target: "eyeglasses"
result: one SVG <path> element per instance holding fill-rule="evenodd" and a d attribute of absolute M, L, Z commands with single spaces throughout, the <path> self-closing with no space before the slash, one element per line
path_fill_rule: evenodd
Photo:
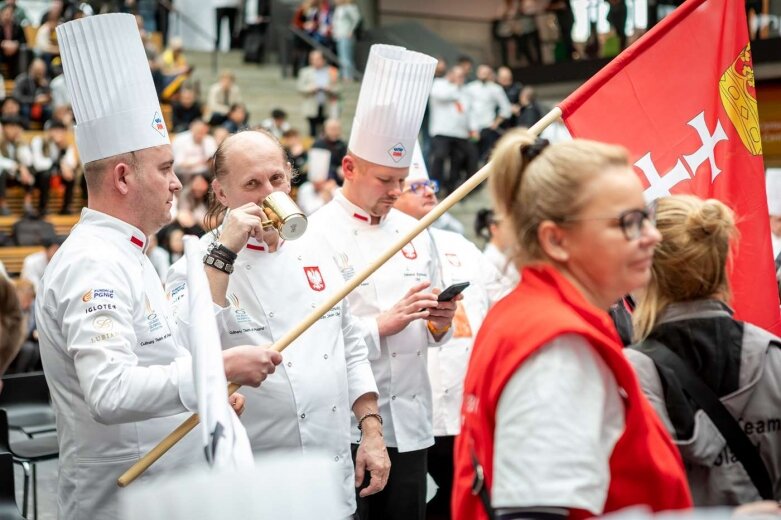
<path fill-rule="evenodd" d="M 655 226 L 656 220 L 655 205 L 651 205 L 644 209 L 636 209 L 624 211 L 616 217 L 596 217 L 574 218 L 566 218 L 565 221 L 608 220 L 616 221 L 621 228 L 625 238 L 629 241 L 637 240 L 642 236 L 645 222 L 651 226 Z"/>
<path fill-rule="evenodd" d="M 403 192 L 408 192 L 410 191 L 415 194 L 425 194 L 425 188 L 429 188 L 433 193 L 437 193 L 439 190 L 439 185 L 438 181 L 434 180 L 427 180 L 425 181 L 418 181 L 409 183 Z"/>

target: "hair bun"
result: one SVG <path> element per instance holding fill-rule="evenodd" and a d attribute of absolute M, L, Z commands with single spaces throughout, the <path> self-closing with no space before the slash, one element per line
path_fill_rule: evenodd
<path fill-rule="evenodd" d="M 702 240 L 708 239 L 719 240 L 729 240 L 734 228 L 734 219 L 732 211 L 722 202 L 714 199 L 709 199 L 704 201 L 696 211 L 692 211 L 689 215 L 687 226 L 690 231 L 692 238 Z"/>

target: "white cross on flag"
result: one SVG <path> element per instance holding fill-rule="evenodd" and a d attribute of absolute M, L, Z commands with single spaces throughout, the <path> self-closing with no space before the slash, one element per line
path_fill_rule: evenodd
<path fill-rule="evenodd" d="M 203 447 L 207 461 L 214 467 L 233 467 L 239 469 L 253 466 L 253 457 L 246 431 L 228 402 L 227 383 L 220 345 L 220 339 L 214 314 L 211 294 L 202 261 L 203 251 L 198 239 L 192 236 L 186 236 L 184 240 L 187 268 L 188 303 L 189 311 L 188 343 L 192 354 L 195 385 L 198 399 L 198 410 Z"/>

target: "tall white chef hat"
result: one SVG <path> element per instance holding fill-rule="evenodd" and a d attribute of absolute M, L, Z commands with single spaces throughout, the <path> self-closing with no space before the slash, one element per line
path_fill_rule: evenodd
<path fill-rule="evenodd" d="M 147 59 L 134 16 L 127 14 L 107 14 L 88 17 L 60 25 L 56 28 L 66 84 L 70 93 L 76 123 L 75 130 L 76 141 L 82 161 L 86 163 L 120 154 L 171 143 L 162 114 Z"/>
<path fill-rule="evenodd" d="M 408 174 L 407 181 L 414 181 L 429 180 L 429 176 L 428 172 L 419 143 L 416 139 L 414 146 Z"/>
<path fill-rule="evenodd" d="M 768 205 L 769 215 L 781 216 L 781 169 L 777 168 L 768 168 L 766 172 L 766 192 Z"/>
<path fill-rule="evenodd" d="M 430 92 L 437 60 L 425 54 L 407 50 L 402 47 L 376 44 L 372 46 L 363 79 L 349 143 L 350 151 L 364 160 L 384 166 L 403 168 L 409 167 Z"/>

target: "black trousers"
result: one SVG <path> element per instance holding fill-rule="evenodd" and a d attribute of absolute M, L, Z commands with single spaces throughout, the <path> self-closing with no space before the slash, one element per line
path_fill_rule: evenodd
<path fill-rule="evenodd" d="M 230 35 L 229 48 L 232 48 L 233 39 L 236 33 L 235 29 L 236 27 L 236 22 L 238 14 L 238 8 L 234 7 L 220 7 L 215 8 L 216 30 L 215 50 L 219 50 L 221 37 L 221 28 L 222 20 L 226 17 L 228 18 Z"/>
<path fill-rule="evenodd" d="M 431 138 L 431 177 L 436 180 L 450 193 L 477 170 L 477 150 L 474 143 L 467 139 L 438 135 Z M 445 160 L 449 160 L 449 168 L 446 174 L 444 170 Z"/>
<path fill-rule="evenodd" d="M 324 123 L 326 119 L 325 114 L 325 109 L 324 105 L 318 105 L 318 115 L 315 117 L 308 117 L 309 126 L 310 132 L 310 136 L 316 139 L 319 135 Z"/>
<path fill-rule="evenodd" d="M 426 512 L 426 500 L 427 449 L 399 453 L 397 448 L 387 448 L 391 464 L 391 469 L 386 487 L 380 492 L 365 498 L 359 497 L 356 490 L 357 509 L 356 520 L 424 520 Z M 368 485 L 370 476 L 367 472 L 362 488 Z M 358 446 L 352 444 L 352 452 L 354 461 Z"/>
<path fill-rule="evenodd" d="M 454 471 L 454 436 L 435 437 L 435 445 L 428 449 L 428 472 L 437 484 L 439 488 L 435 496 L 428 504 L 426 515 L 427 520 L 451 520 L 451 500 Z"/>

